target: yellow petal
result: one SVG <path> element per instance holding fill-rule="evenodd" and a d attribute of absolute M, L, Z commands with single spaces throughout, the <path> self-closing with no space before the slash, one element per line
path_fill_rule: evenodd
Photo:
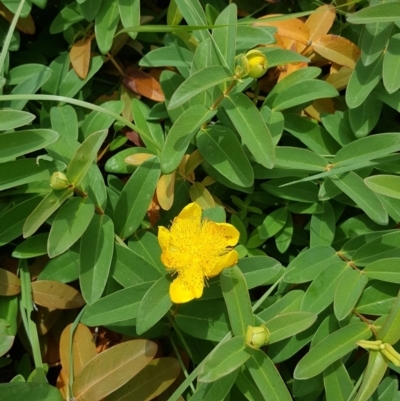
<path fill-rule="evenodd" d="M 169 244 L 170 237 L 170 234 L 168 229 L 162 226 L 159 226 L 158 229 L 158 241 L 161 248 L 164 253 L 167 249 Z"/>
<path fill-rule="evenodd" d="M 188 282 L 185 276 L 178 276 L 171 284 L 169 290 L 170 297 L 173 303 L 185 303 L 190 301 L 196 298 L 200 298 L 202 295 L 204 286 L 204 282 L 201 273 L 198 273 L 196 280 Z"/>
<path fill-rule="evenodd" d="M 216 247 L 223 249 L 227 247 L 234 246 L 236 245 L 239 239 L 240 234 L 238 230 L 232 225 L 227 223 L 216 223 L 212 221 L 208 221 L 203 224 L 203 228 L 202 233 L 209 242 L 212 241 Z"/>
<path fill-rule="evenodd" d="M 189 219 L 193 220 L 193 223 L 197 223 L 197 221 L 199 225 L 201 220 L 202 211 L 201 207 L 195 202 L 189 204 L 185 207 L 182 210 L 179 214 L 178 217 L 182 219 Z"/>
<path fill-rule="evenodd" d="M 227 253 L 217 258 L 217 262 L 215 266 L 212 271 L 208 272 L 207 271 L 207 276 L 211 278 L 217 275 L 225 268 L 231 267 L 232 266 L 236 264 L 238 259 L 238 254 L 236 250 L 232 250 Z"/>

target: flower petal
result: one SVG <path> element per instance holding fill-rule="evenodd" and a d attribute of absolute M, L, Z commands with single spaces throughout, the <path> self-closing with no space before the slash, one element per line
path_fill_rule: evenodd
<path fill-rule="evenodd" d="M 199 204 L 195 202 L 193 202 L 184 207 L 180 213 L 179 213 L 178 217 L 182 219 L 188 219 L 193 220 L 193 224 L 200 224 L 201 220 L 202 210 Z"/>
<path fill-rule="evenodd" d="M 159 226 L 158 229 L 158 241 L 161 248 L 164 253 L 168 248 L 169 243 L 170 239 L 170 233 L 168 229 L 162 226 Z"/>
<path fill-rule="evenodd" d="M 232 250 L 227 253 L 217 258 L 217 262 L 214 268 L 214 269 L 209 272 L 207 272 L 207 276 L 210 278 L 215 276 L 219 274 L 224 268 L 227 268 L 232 266 L 236 264 L 238 259 L 238 254 L 236 250 Z"/>
<path fill-rule="evenodd" d="M 170 297 L 173 303 L 183 303 L 188 302 L 196 298 L 200 298 L 202 296 L 204 285 L 203 277 L 200 271 L 197 271 L 196 278 L 191 274 L 188 278 L 188 274 L 180 275 L 171 283 L 169 290 Z M 190 278 L 190 280 L 187 279 Z"/>
<path fill-rule="evenodd" d="M 213 235 L 216 235 L 224 239 L 225 243 L 226 243 L 225 247 L 231 246 L 235 246 L 238 243 L 240 235 L 239 231 L 231 224 L 227 223 L 222 223 L 208 222 L 216 226 L 214 229 L 215 229 L 215 234 Z"/>

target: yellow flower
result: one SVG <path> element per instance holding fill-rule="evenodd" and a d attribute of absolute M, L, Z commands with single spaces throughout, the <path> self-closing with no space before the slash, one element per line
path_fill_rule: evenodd
<path fill-rule="evenodd" d="M 225 223 L 218 223 L 207 220 L 202 220 L 202 211 L 199 205 L 194 202 L 186 206 L 174 220 L 170 229 L 160 226 L 158 232 L 158 240 L 162 250 L 161 259 L 167 270 L 173 273 L 177 273 L 177 276 L 171 284 L 169 292 L 171 299 L 174 303 L 184 303 L 202 296 L 205 283 L 205 279 L 216 276 L 225 268 L 233 266 L 237 262 L 238 254 L 232 247 L 236 245 L 239 239 L 239 232 L 233 225 Z"/>

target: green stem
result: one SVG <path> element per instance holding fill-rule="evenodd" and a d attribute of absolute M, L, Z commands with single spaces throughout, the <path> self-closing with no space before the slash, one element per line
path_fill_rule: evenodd
<path fill-rule="evenodd" d="M 30 94 L 24 94 L 20 95 L 0 95 L 0 101 L 17 100 L 28 100 L 45 101 L 64 102 L 95 111 L 97 111 L 107 115 L 122 123 L 138 133 L 143 138 L 154 146 L 161 154 L 161 150 L 159 146 L 153 139 L 153 138 L 134 124 L 130 122 L 123 117 L 115 113 L 100 106 L 95 105 L 91 103 L 72 98 L 62 96 L 54 95 Z"/>
<path fill-rule="evenodd" d="M 258 308 L 264 301 L 273 291 L 279 284 L 282 281 L 283 277 L 283 275 L 281 278 L 274 283 L 252 307 L 252 311 L 255 312 Z"/>
<path fill-rule="evenodd" d="M 4 71 L 3 70 L 5 61 L 11 41 L 12 40 L 12 36 L 19 18 L 22 11 L 23 5 L 24 7 L 25 0 L 21 0 L 19 5 L 17 9 L 6 36 L 1 54 L 0 55 L 0 76 L 3 76 Z"/>
<path fill-rule="evenodd" d="M 29 269 L 26 259 L 21 259 L 19 263 L 19 268 L 21 284 L 21 296 L 20 309 L 24 326 L 32 349 L 34 362 L 37 374 L 35 378 L 35 382 L 43 383 L 47 383 L 47 381 L 43 365 L 39 341 L 36 324 L 32 321 L 30 317 L 33 310 L 32 306 L 33 302 L 31 290 L 31 281 Z"/>

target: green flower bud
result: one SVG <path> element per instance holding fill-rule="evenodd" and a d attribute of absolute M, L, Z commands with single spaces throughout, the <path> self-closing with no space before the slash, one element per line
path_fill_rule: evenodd
<path fill-rule="evenodd" d="M 249 64 L 248 60 L 244 54 L 239 54 L 241 55 L 236 56 L 235 63 L 236 61 L 235 73 L 236 77 L 241 78 L 247 76 L 250 70 Z"/>
<path fill-rule="evenodd" d="M 246 53 L 246 59 L 247 57 L 249 67 L 248 76 L 252 78 L 259 78 L 264 75 L 268 68 L 268 62 L 266 57 L 264 54 L 257 50 L 250 50 L 250 51 Z"/>
<path fill-rule="evenodd" d="M 247 345 L 253 348 L 258 349 L 267 344 L 268 344 L 270 333 L 268 329 L 264 324 L 261 325 L 257 327 L 248 326 L 245 338 L 245 341 Z"/>
<path fill-rule="evenodd" d="M 67 177 L 64 173 L 60 172 L 54 172 L 51 177 L 50 181 L 50 185 L 53 189 L 58 190 L 64 189 L 68 187 L 70 185 L 69 181 Z"/>

